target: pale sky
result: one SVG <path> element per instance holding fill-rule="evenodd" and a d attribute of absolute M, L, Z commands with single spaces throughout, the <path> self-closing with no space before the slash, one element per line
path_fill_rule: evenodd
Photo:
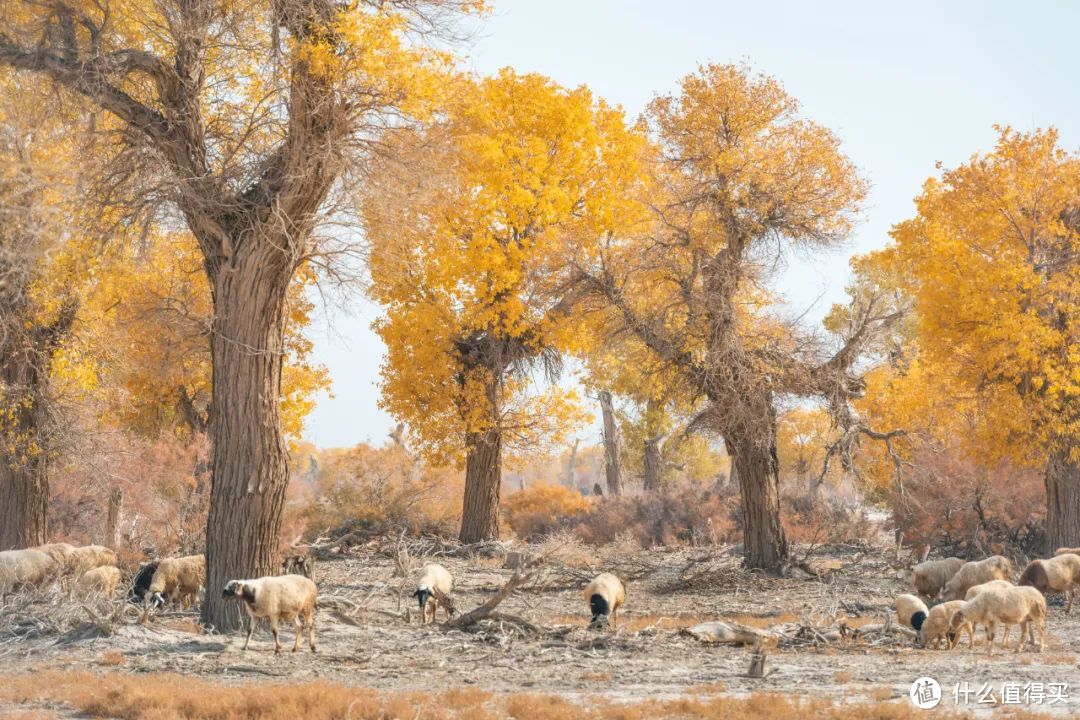
<path fill-rule="evenodd" d="M 523 72 L 540 72 L 569 87 L 585 84 L 635 117 L 655 94 L 672 92 L 681 78 L 702 63 L 745 63 L 780 80 L 801 103 L 804 115 L 832 129 L 872 185 L 864 221 L 844 249 L 810 262 L 795 257 L 776 287 L 810 321 L 818 321 L 834 302 L 843 301 L 850 256 L 884 245 L 891 225 L 912 215 L 912 200 L 939 160 L 949 167 L 994 144 L 994 123 L 1026 129 L 1056 125 L 1066 148 L 1080 147 L 1080 41 L 1080 3 L 1067 0 L 1032 2 L 951 1 L 890 3 L 848 2 L 731 2 L 632 0 L 495 0 L 495 13 L 478 26 L 474 40 L 465 48 L 467 66 L 485 75 L 507 65 Z M 344 446 L 367 440 L 381 444 L 394 422 L 378 408 L 378 369 L 384 347 L 369 327 L 379 308 L 357 300 L 349 311 L 330 307 L 311 327 L 315 359 L 329 368 L 334 398 L 322 398 L 308 420 L 305 437 L 321 447 Z"/>

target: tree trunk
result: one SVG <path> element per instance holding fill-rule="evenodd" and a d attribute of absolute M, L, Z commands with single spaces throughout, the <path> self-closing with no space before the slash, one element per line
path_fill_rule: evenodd
<path fill-rule="evenodd" d="M 39 457 L 17 466 L 10 465 L 8 458 L 0 459 L 0 550 L 18 549 L 44 544 L 47 539 L 47 514 L 49 491 L 44 457 Z"/>
<path fill-rule="evenodd" d="M 466 475 L 462 522 L 459 538 L 464 544 L 499 539 L 499 524 L 501 477 L 501 430 L 494 428 L 482 433 L 471 433 L 467 436 Z"/>
<path fill-rule="evenodd" d="M 277 248 L 287 247 L 286 239 L 260 238 L 243 259 L 211 272 L 215 313 L 211 345 L 212 361 L 211 496 L 206 535 L 207 591 L 202 610 L 202 622 L 222 633 L 242 628 L 240 604 L 222 599 L 221 590 L 229 580 L 277 574 L 280 527 L 288 479 L 288 457 L 280 423 L 279 406 L 283 360 L 283 306 L 294 266 Z"/>
<path fill-rule="evenodd" d="M 1059 547 L 1075 547 L 1080 545 L 1080 465 L 1070 458 L 1070 447 L 1067 446 L 1050 454 L 1045 471 L 1046 499 L 1047 504 L 1046 523 L 1047 546 L 1045 550 L 1048 557 Z"/>
<path fill-rule="evenodd" d="M 107 514 L 104 538 L 104 544 L 114 551 L 118 549 L 119 541 L 119 528 L 124 496 L 122 488 L 113 488 L 109 493 Z"/>
<path fill-rule="evenodd" d="M 660 446 L 661 436 L 652 436 L 647 438 L 644 443 L 643 460 L 643 489 L 647 492 L 660 490 L 663 461 Z"/>
<path fill-rule="evenodd" d="M 603 435 L 605 455 L 605 470 L 608 494 L 615 496 L 622 495 L 618 429 L 615 420 L 611 393 L 605 390 L 599 392 L 599 398 L 602 410 L 603 420 Z"/>
<path fill-rule="evenodd" d="M 742 507 L 745 563 L 746 567 L 776 571 L 788 556 L 788 545 L 780 519 L 779 480 L 774 423 L 771 428 L 762 428 L 748 437 L 733 435 L 724 438 L 732 452 L 733 466 L 737 465 Z"/>
<path fill-rule="evenodd" d="M 576 438 L 571 448 L 566 475 L 566 486 L 571 489 L 576 489 L 576 462 L 580 439 Z"/>

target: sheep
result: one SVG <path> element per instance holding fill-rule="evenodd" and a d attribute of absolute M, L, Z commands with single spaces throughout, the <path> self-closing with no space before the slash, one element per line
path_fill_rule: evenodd
<path fill-rule="evenodd" d="M 418 598 L 419 606 L 423 614 L 422 623 L 427 625 L 428 607 L 431 606 L 431 622 L 435 621 L 438 608 L 440 604 L 444 604 L 448 620 L 453 615 L 452 605 L 447 605 L 440 599 L 438 595 L 448 596 L 452 590 L 454 585 L 453 576 L 442 566 L 434 563 L 423 566 L 413 597 Z"/>
<path fill-rule="evenodd" d="M 38 585 L 53 577 L 61 569 L 53 558 L 46 553 L 36 549 L 22 549 L 18 550 L 0 551 L 0 596 L 24 587 Z"/>
<path fill-rule="evenodd" d="M 34 549 L 45 553 L 51 557 L 57 564 L 61 568 L 65 570 L 69 569 L 76 547 L 68 543 L 51 543 L 35 547 Z"/>
<path fill-rule="evenodd" d="M 280 654 L 281 650 L 278 628 L 278 620 L 293 621 L 297 629 L 293 652 L 298 652 L 305 624 L 308 630 L 311 651 L 316 653 L 315 634 L 315 613 L 317 597 L 317 588 L 314 582 L 300 575 L 284 575 L 248 580 L 233 580 L 228 582 L 223 590 L 222 598 L 240 598 L 251 620 L 243 649 L 246 650 L 258 618 L 268 618 L 275 641 L 275 654 Z"/>
<path fill-rule="evenodd" d="M 146 597 L 154 575 L 159 566 L 159 561 L 152 561 L 141 565 L 133 578 L 128 597 L 129 602 L 137 604 L 142 604 L 146 601 Z"/>
<path fill-rule="evenodd" d="M 1075 554 L 1080 555 L 1080 548 L 1074 548 L 1062 547 L 1055 550 L 1054 556 L 1068 554 Z"/>
<path fill-rule="evenodd" d="M 618 610 L 625 601 L 625 587 L 621 580 L 613 574 L 605 572 L 598 575 L 584 588 L 583 594 L 592 615 L 590 627 L 596 628 L 605 625 L 610 615 L 612 626 L 617 628 L 617 616 Z"/>
<path fill-rule="evenodd" d="M 1013 567 L 1011 561 L 1001 555 L 995 555 L 980 561 L 966 562 L 946 584 L 944 595 L 946 601 L 962 600 L 970 587 L 998 579 L 1009 579 L 1013 573 Z"/>
<path fill-rule="evenodd" d="M 966 628 L 969 640 L 969 646 L 973 644 L 973 627 L 969 624 L 951 631 L 950 626 L 953 615 L 965 601 L 952 601 L 939 604 L 931 608 L 919 632 L 918 643 L 926 648 L 932 641 L 934 649 L 938 648 L 941 640 L 945 640 L 947 648 L 955 647 L 959 640 L 959 630 Z"/>
<path fill-rule="evenodd" d="M 205 581 L 205 558 L 202 554 L 161 560 L 153 574 L 145 597 L 158 606 L 163 605 L 167 599 L 171 604 L 179 601 L 183 609 L 197 601 L 199 591 Z"/>
<path fill-rule="evenodd" d="M 114 566 L 102 566 L 83 573 L 76 582 L 75 591 L 83 595 L 98 593 L 109 598 L 113 596 L 121 578 L 120 569 Z"/>
<path fill-rule="evenodd" d="M 1001 623 L 1004 627 L 1002 647 L 1007 648 L 1012 626 L 1019 624 L 1022 628 L 1017 647 L 1017 653 L 1022 649 L 1024 629 L 1029 628 L 1032 621 L 1038 626 L 1040 637 L 1040 652 L 1043 648 L 1044 636 L 1044 622 L 1046 611 L 1045 600 L 1036 589 L 1020 587 L 989 589 L 978 594 L 971 601 L 965 601 L 953 614 L 950 625 L 954 630 L 966 624 L 985 624 L 988 648 L 987 653 L 992 655 L 997 624 Z"/>
<path fill-rule="evenodd" d="M 101 545 L 91 545 L 74 548 L 68 560 L 68 570 L 77 577 L 88 571 L 98 567 L 107 566 L 116 566 L 118 562 L 116 554 L 113 550 Z"/>
<path fill-rule="evenodd" d="M 899 623 L 904 626 L 910 627 L 917 631 L 921 628 L 926 619 L 929 612 L 926 605 L 921 599 L 914 595 L 908 594 L 902 594 L 897 597 L 895 603 L 897 618 Z"/>
<path fill-rule="evenodd" d="M 1075 589 L 1080 586 L 1080 555 L 1069 553 L 1057 555 L 1049 559 L 1031 561 L 1022 574 L 1018 584 L 1022 586 L 1032 586 L 1044 594 L 1048 591 L 1063 592 L 1067 601 L 1066 614 L 1070 613 L 1074 595 Z"/>
<path fill-rule="evenodd" d="M 996 589 L 1006 589 L 1016 587 L 1013 583 L 1007 580 L 993 580 L 988 582 L 973 586 L 966 591 L 964 600 L 971 600 L 980 593 L 987 590 Z"/>
<path fill-rule="evenodd" d="M 912 579 L 913 585 L 917 592 L 931 600 L 937 598 L 945 585 L 963 565 L 965 561 L 955 557 L 950 557 L 946 559 L 922 562 L 914 568 Z"/>

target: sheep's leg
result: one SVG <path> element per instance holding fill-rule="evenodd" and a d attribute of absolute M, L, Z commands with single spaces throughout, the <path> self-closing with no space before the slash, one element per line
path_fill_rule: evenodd
<path fill-rule="evenodd" d="M 1066 612 L 1068 615 L 1071 611 L 1071 607 L 1073 600 L 1074 589 L 1071 586 L 1066 589 L 1065 593 L 1067 602 Z"/>
<path fill-rule="evenodd" d="M 1015 650 L 1016 654 L 1020 652 L 1025 644 L 1025 636 L 1030 629 L 1030 622 L 1026 620 L 1020 623 L 1020 630 L 1017 645 Z"/>
<path fill-rule="evenodd" d="M 244 651 L 246 651 L 249 643 L 254 631 L 256 621 L 254 617 L 249 617 L 249 628 L 243 648 Z"/>
<path fill-rule="evenodd" d="M 996 634 L 996 623 L 991 621 L 986 624 L 986 633 L 988 645 L 987 655 L 993 655 L 994 641 Z"/>
<path fill-rule="evenodd" d="M 299 613 L 294 619 L 294 624 L 296 631 L 293 652 L 298 652 L 303 634 L 304 626 L 304 621 Z"/>
<path fill-rule="evenodd" d="M 1045 619 L 1041 617 L 1037 620 L 1038 629 L 1039 633 L 1039 652 L 1042 653 L 1044 649 L 1045 637 Z"/>
<path fill-rule="evenodd" d="M 276 616 L 271 615 L 269 620 L 275 644 L 275 654 L 280 654 L 281 650 L 281 646 L 279 634 L 278 619 Z"/>
<path fill-rule="evenodd" d="M 612 625 L 615 630 L 618 626 L 618 619 L 617 621 L 618 613 L 618 606 L 615 606 L 612 612 Z"/>
<path fill-rule="evenodd" d="M 309 644 L 312 652 L 316 652 L 315 635 L 315 618 L 314 611 L 310 611 L 307 615 L 307 621 L 309 636 Z"/>
<path fill-rule="evenodd" d="M 1011 631 L 1013 626 L 1008 624 L 1003 624 L 1003 635 L 1001 645 L 1002 649 L 1007 649 L 1009 645 L 1009 640 L 1011 635 Z"/>

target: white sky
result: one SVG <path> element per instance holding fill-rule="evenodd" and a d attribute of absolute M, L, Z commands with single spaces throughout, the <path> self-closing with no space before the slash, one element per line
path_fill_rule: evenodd
<path fill-rule="evenodd" d="M 1023 129 L 1056 125 L 1067 149 L 1080 146 L 1080 40 L 1080 3 L 1066 0 L 1034 2 L 970 1 L 885 3 L 784 1 L 747 3 L 639 0 L 495 0 L 495 13 L 479 25 L 473 42 L 466 49 L 468 66 L 485 75 L 507 65 L 523 72 L 540 72 L 567 86 L 585 84 L 635 117 L 655 94 L 673 92 L 679 79 L 704 62 L 744 63 L 778 78 L 802 104 L 803 114 L 837 132 L 847 153 L 873 184 L 864 223 L 843 250 L 809 261 L 795 258 L 776 286 L 812 322 L 843 298 L 850 256 L 884 245 L 890 225 L 912 215 L 912 200 L 938 160 L 950 167 L 993 145 L 995 122 Z M 322 398 L 308 420 L 305 437 L 321 447 L 344 446 L 367 440 L 381 444 L 394 422 L 378 408 L 378 369 L 384 347 L 369 327 L 379 308 L 358 300 L 348 312 L 330 307 L 311 327 L 315 360 L 327 366 L 332 376 L 334 398 Z"/>

